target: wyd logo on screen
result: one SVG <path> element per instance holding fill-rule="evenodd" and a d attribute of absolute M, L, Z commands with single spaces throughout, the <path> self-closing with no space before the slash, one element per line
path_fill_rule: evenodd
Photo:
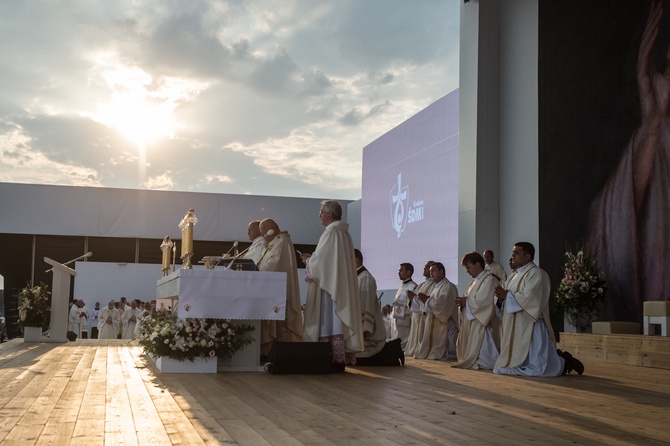
<path fill-rule="evenodd" d="M 423 220 L 424 216 L 423 200 L 415 200 L 410 207 L 409 202 L 409 186 L 402 186 L 402 172 L 397 177 L 398 179 L 397 184 L 394 185 L 391 191 L 391 214 L 392 226 L 399 238 L 404 231 L 408 223 L 412 223 Z"/>

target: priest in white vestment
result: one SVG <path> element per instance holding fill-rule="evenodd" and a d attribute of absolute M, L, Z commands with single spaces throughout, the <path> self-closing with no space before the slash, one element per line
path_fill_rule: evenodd
<path fill-rule="evenodd" d="M 152 316 L 153 312 L 153 305 L 149 302 L 145 302 L 139 314 L 137 323 L 135 327 L 135 331 L 134 335 L 137 336 L 140 330 L 142 322 L 148 319 Z"/>
<path fill-rule="evenodd" d="M 496 287 L 495 294 L 498 300 L 502 302 L 502 335 L 500 356 L 494 367 L 494 373 L 499 374 L 528 376 L 559 376 L 573 370 L 582 375 L 584 368 L 582 363 L 574 358 L 567 352 L 559 354 L 557 350 L 549 313 L 550 281 L 546 272 L 533 263 L 535 251 L 534 246 L 528 242 L 519 242 L 514 245 L 512 259 L 517 268 L 516 274 L 507 281 L 506 289 L 499 285 Z"/>
<path fill-rule="evenodd" d="M 76 334 L 81 339 L 81 320 L 83 312 L 81 307 L 83 306 L 83 301 L 76 299 L 73 302 L 69 312 L 68 323 L 68 330 Z"/>
<path fill-rule="evenodd" d="M 444 264 L 437 262 L 430 267 L 430 273 L 434 283 L 430 295 L 420 294 L 416 296 L 424 303 L 423 316 L 423 332 L 420 338 L 420 342 L 414 355 L 415 359 L 456 359 L 456 342 L 458 334 L 458 308 L 456 304 L 457 292 L 456 286 L 446 278 Z"/>
<path fill-rule="evenodd" d="M 499 263 L 494 260 L 494 255 L 493 251 L 489 250 L 485 250 L 482 255 L 485 261 L 485 269 L 492 273 L 495 277 L 496 276 L 501 283 L 507 279 L 507 275 L 505 270 L 503 266 Z"/>
<path fill-rule="evenodd" d="M 121 317 L 122 327 L 122 339 L 133 339 L 135 336 L 136 329 L 138 321 L 142 313 L 142 310 L 138 308 L 136 300 L 132 300 L 129 307 L 126 307 Z"/>
<path fill-rule="evenodd" d="M 117 339 L 120 325 L 121 325 L 121 317 L 118 310 L 114 306 L 115 302 L 110 300 L 109 305 L 101 309 L 98 320 L 98 335 L 99 339 Z"/>
<path fill-rule="evenodd" d="M 361 312 L 364 341 L 365 350 L 357 354 L 357 358 L 368 357 L 372 357 L 382 350 L 386 342 L 386 333 L 380 304 L 377 294 L 377 289 L 376 280 L 363 264 L 363 260 L 362 253 L 356 249 L 355 254 L 356 264 L 357 268 L 356 272 L 359 284 L 361 303 Z"/>
<path fill-rule="evenodd" d="M 266 243 L 265 238 L 261 236 L 260 225 L 260 220 L 254 220 L 248 224 L 248 234 L 249 240 L 253 242 L 247 250 L 240 258 L 251 259 L 257 264 L 265 249 Z"/>
<path fill-rule="evenodd" d="M 296 251 L 288 232 L 280 230 L 278 224 L 272 219 L 261 220 L 260 231 L 266 242 L 266 247 L 258 262 L 259 271 L 283 272 L 287 273 L 285 320 L 262 320 L 261 325 L 261 355 L 267 356 L 274 341 L 287 342 L 299 342 L 303 340 L 303 321 L 297 270 Z"/>
<path fill-rule="evenodd" d="M 464 297 L 456 299 L 460 309 L 460 328 L 456 346 L 457 354 L 457 362 L 451 366 L 460 368 L 492 370 L 499 356 L 499 320 L 496 314 L 495 295 L 495 288 L 500 282 L 492 273 L 486 270 L 484 258 L 478 252 L 471 252 L 464 256 L 461 263 L 472 278 L 471 282 Z"/>
<path fill-rule="evenodd" d="M 423 308 L 425 304 L 416 296 L 420 294 L 430 295 L 434 283 L 430 276 L 430 268 L 435 262 L 431 260 L 425 264 L 423 273 L 425 280 L 420 284 L 416 286 L 414 290 L 408 290 L 407 293 L 410 299 L 410 310 L 411 316 L 410 331 L 404 351 L 406 356 L 414 356 L 417 350 L 423 331 Z"/>
<path fill-rule="evenodd" d="M 417 284 L 411 279 L 414 271 L 413 265 L 409 263 L 403 263 L 399 266 L 398 277 L 403 283 L 396 293 L 393 304 L 392 318 L 391 339 L 401 338 L 401 347 L 404 351 L 406 348 L 411 329 L 412 315 L 410 308 L 411 300 L 408 291 L 412 291 L 416 288 Z"/>
<path fill-rule="evenodd" d="M 355 255 L 361 299 L 361 306 L 364 342 L 364 351 L 357 354 L 356 365 L 367 366 L 399 366 L 404 365 L 405 358 L 401 346 L 400 338 L 386 342 L 386 331 L 380 301 L 377 295 L 377 289 L 376 280 L 363 264 L 363 254 L 356 248 Z"/>
<path fill-rule="evenodd" d="M 333 348 L 333 362 L 335 370 L 344 370 L 345 363 L 351 365 L 356 364 L 356 353 L 363 351 L 364 346 L 360 304 L 360 295 L 354 258 L 354 245 L 348 230 L 348 224 L 341 220 L 342 214 L 341 204 L 332 200 L 322 201 L 320 213 L 321 224 L 327 227 L 318 242 L 315 252 L 311 255 L 303 253 L 302 258 L 306 265 L 306 279 L 309 283 L 304 315 L 304 340 L 310 342 L 330 342 Z"/>

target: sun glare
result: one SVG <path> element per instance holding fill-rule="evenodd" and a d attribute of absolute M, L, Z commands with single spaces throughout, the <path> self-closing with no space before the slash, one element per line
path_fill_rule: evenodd
<path fill-rule="evenodd" d="M 159 138 L 174 136 L 175 122 L 171 115 L 173 108 L 170 104 L 160 103 L 152 103 L 147 98 L 124 94 L 118 94 L 110 104 L 104 104 L 99 107 L 99 112 L 110 127 L 115 128 L 137 146 L 145 147 Z"/>
<path fill-rule="evenodd" d="M 153 142 L 161 138 L 173 138 L 178 127 L 172 113 L 180 103 L 192 101 L 207 86 L 193 80 L 167 77 L 155 78 L 140 68 L 124 66 L 109 55 L 103 55 L 97 60 L 99 64 L 92 73 L 94 78 L 101 79 L 107 91 L 107 100 L 98 103 L 96 112 L 90 115 L 92 119 L 118 131 L 137 146 L 146 148 Z"/>

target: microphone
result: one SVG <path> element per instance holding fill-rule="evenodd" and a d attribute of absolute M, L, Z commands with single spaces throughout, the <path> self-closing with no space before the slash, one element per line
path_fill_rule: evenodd
<path fill-rule="evenodd" d="M 68 261 L 62 264 L 64 265 L 68 265 L 78 260 L 92 256 L 92 251 L 91 253 L 90 251 L 85 254 L 69 261 Z M 52 268 L 51 268 L 47 270 L 44 272 L 46 273 L 50 272 L 54 269 Z"/>
<path fill-rule="evenodd" d="M 238 241 L 235 241 L 229 250 L 225 253 L 222 256 L 213 266 L 212 268 L 215 268 L 226 256 L 230 254 L 230 252 L 238 246 Z"/>
<path fill-rule="evenodd" d="M 230 254 L 231 251 L 238 246 L 238 241 L 235 241 L 229 250 L 223 255 L 224 257 L 229 254 Z"/>
<path fill-rule="evenodd" d="M 241 252 L 235 255 L 233 258 L 224 269 L 225 270 L 226 270 L 230 269 L 236 259 L 237 259 L 247 252 L 253 245 L 251 245 L 245 249 Z"/>

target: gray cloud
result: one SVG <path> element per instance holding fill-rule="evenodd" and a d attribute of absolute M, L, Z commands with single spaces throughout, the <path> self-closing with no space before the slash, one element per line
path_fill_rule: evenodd
<path fill-rule="evenodd" d="M 374 0 L 222 1 L 144 0 L 130 3 L 99 1 L 54 0 L 47 2 L 0 2 L 0 82 L 6 87 L 0 90 L 0 181 L 222 192 L 349 198 L 360 196 L 360 163 L 362 147 L 457 87 L 458 67 L 458 0 Z M 155 125 L 151 118 L 172 119 L 172 132 L 152 139 L 144 152 L 121 129 L 134 123 L 147 129 Z"/>

